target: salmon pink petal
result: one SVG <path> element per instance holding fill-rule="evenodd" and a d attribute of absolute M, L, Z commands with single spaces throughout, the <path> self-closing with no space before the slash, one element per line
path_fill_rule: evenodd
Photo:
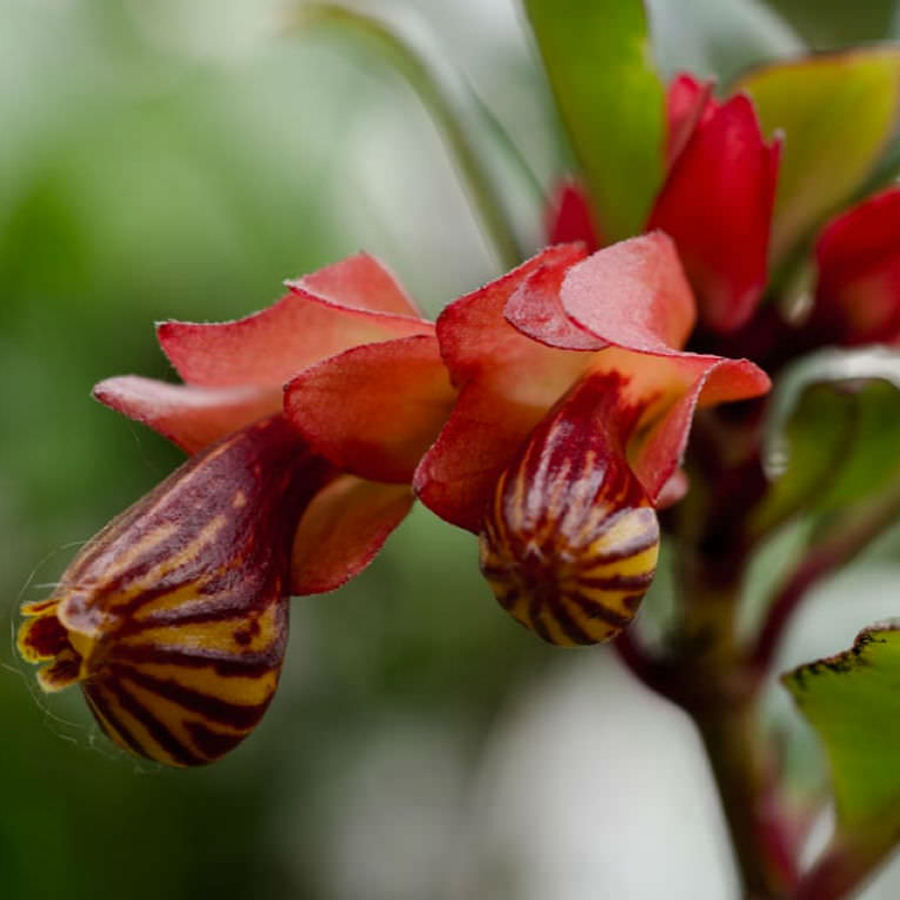
<path fill-rule="evenodd" d="M 690 74 L 682 73 L 673 80 L 667 92 L 667 162 L 670 167 L 682 150 L 698 126 L 709 119 L 719 107 L 718 102 L 712 97 L 713 81 L 700 81 Z"/>
<path fill-rule="evenodd" d="M 480 530 L 484 511 L 500 473 L 507 467 L 529 433 L 546 413 L 547 406 L 520 405 L 478 383 L 473 383 L 462 390 L 452 413 L 432 446 L 422 459 L 416 471 L 413 484 L 417 496 L 430 509 L 446 521 L 476 533 Z"/>
<path fill-rule="evenodd" d="M 624 241 L 603 249 L 570 268 L 562 281 L 559 293 L 565 313 L 578 325 L 603 341 L 643 352 L 674 353 L 685 344 L 695 322 L 695 307 L 693 295 L 684 275 L 676 249 L 669 237 L 659 231 Z"/>
<path fill-rule="evenodd" d="M 168 383 L 138 376 L 121 376 L 102 381 L 94 387 L 93 396 L 107 406 L 152 428 L 192 455 L 227 434 L 237 431 L 254 421 L 279 412 L 281 405 L 281 393 L 277 390 L 263 390 L 251 387 L 223 388 L 202 388 Z"/>
<path fill-rule="evenodd" d="M 592 252 L 602 246 L 603 242 L 596 224 L 587 193 L 578 183 L 571 179 L 566 179 L 556 187 L 551 196 L 546 213 L 546 231 L 549 245 L 575 242 L 579 241 L 584 243 L 588 251 Z"/>
<path fill-rule="evenodd" d="M 571 350 L 599 350 L 608 343 L 598 338 L 570 318 L 563 307 L 560 296 L 560 290 L 567 271 L 566 267 L 549 265 L 538 268 L 521 283 L 505 305 L 504 312 L 505 319 L 520 332 L 549 347 Z"/>
<path fill-rule="evenodd" d="M 365 253 L 359 253 L 305 276 L 286 283 L 289 288 L 305 294 L 312 294 L 335 305 L 363 308 L 369 310 L 406 316 L 420 317 L 419 311 L 392 274 L 380 261 Z"/>
<path fill-rule="evenodd" d="M 822 232 L 815 249 L 818 272 L 816 303 L 810 326 L 823 332 L 824 339 L 849 344 L 900 342 L 900 188 L 892 187 L 860 204 L 832 221 Z"/>
<path fill-rule="evenodd" d="M 157 331 L 161 348 L 185 382 L 206 387 L 228 387 L 240 385 L 279 387 L 303 368 L 358 344 L 432 332 L 433 326 L 414 315 L 414 311 L 391 276 L 372 258 L 361 254 L 292 283 L 290 292 L 265 310 L 235 321 L 220 323 L 190 323 L 170 321 L 159 324 Z"/>
<path fill-rule="evenodd" d="M 700 122 L 675 161 L 649 219 L 647 229 L 662 229 L 674 239 L 689 278 L 697 294 L 702 323 L 713 331 L 724 333 L 736 330 L 752 316 L 767 281 L 767 259 L 780 146 L 779 142 L 764 143 L 754 108 L 747 97 L 740 94 L 712 112 L 706 120 Z"/>
<path fill-rule="evenodd" d="M 414 498 L 409 485 L 384 484 L 363 480 L 350 475 L 342 475 L 318 493 L 306 509 L 299 524 L 293 546 L 291 591 L 299 595 L 319 593 L 334 590 L 358 574 L 370 563 L 392 531 L 399 525 L 411 508 Z"/>
<path fill-rule="evenodd" d="M 505 276 L 457 300 L 443 311 L 437 322 L 437 333 L 443 357 L 455 386 L 461 387 L 472 381 L 479 381 L 500 397 L 505 396 L 512 404 L 548 407 L 569 387 L 586 362 L 581 355 L 545 346 L 529 338 L 507 321 L 504 314 L 508 303 L 520 286 L 533 274 L 542 268 L 563 271 L 585 256 L 584 251 L 577 243 L 548 248 Z"/>
<path fill-rule="evenodd" d="M 628 458 L 633 470 L 655 504 L 671 502 L 667 495 L 663 495 L 683 458 L 694 413 L 699 408 L 750 398 L 766 393 L 771 385 L 767 375 L 750 361 L 686 353 L 663 355 L 641 354 L 615 348 L 611 348 L 596 355 L 591 371 L 601 374 L 614 374 L 623 381 L 621 402 L 641 411 L 627 446 Z"/>
<path fill-rule="evenodd" d="M 456 395 L 442 361 L 435 335 L 418 335 L 391 341 L 355 347 L 305 370 L 292 380 L 285 391 L 285 414 L 316 450 L 341 468 L 363 477 L 386 482 L 409 482 L 420 458 L 432 442 L 449 414 Z"/>

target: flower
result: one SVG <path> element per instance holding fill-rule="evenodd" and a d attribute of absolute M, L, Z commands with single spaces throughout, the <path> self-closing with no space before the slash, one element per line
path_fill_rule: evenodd
<path fill-rule="evenodd" d="M 159 762 L 179 766 L 208 763 L 234 748 L 259 722 L 275 691 L 286 645 L 289 595 L 331 590 L 361 571 L 409 510 L 413 498 L 403 460 L 424 452 L 447 413 L 454 395 L 441 362 L 433 325 L 420 317 L 392 276 L 374 259 L 361 253 L 289 284 L 290 292 L 268 309 L 237 321 L 220 324 L 163 323 L 157 328 L 161 347 L 186 383 L 176 385 L 130 375 L 98 383 L 94 393 L 100 401 L 158 431 L 195 456 L 102 531 L 76 556 L 49 599 L 24 606 L 18 645 L 25 659 L 43 664 L 38 683 L 50 692 L 78 682 L 101 728 L 121 747 Z M 360 453 L 376 435 L 383 465 L 378 482 L 347 474 L 316 451 L 285 415 L 284 387 L 287 382 L 288 413 L 309 404 L 328 416 L 353 417 Z M 307 393 L 295 381 L 326 367 L 340 402 L 321 389 Z M 390 360 L 369 382 L 358 382 L 360 359 Z"/>
<path fill-rule="evenodd" d="M 629 623 L 654 574 L 659 535 L 654 509 L 683 495 L 686 483 L 679 469 L 694 412 L 701 407 L 758 396 L 770 388 L 767 375 L 751 362 L 682 351 L 696 323 L 697 307 L 672 240 L 660 230 L 610 246 L 589 256 L 579 244 L 551 247 L 500 279 L 454 302 L 438 317 L 437 332 L 443 358 L 460 393 L 450 417 L 417 469 L 414 482 L 420 500 L 444 519 L 480 535 L 482 568 L 502 607 L 550 643 L 567 645 L 592 643 L 614 637 Z"/>
<path fill-rule="evenodd" d="M 900 188 L 892 186 L 833 216 L 811 240 L 812 285 L 806 317 L 793 323 L 767 322 L 768 339 L 752 341 L 742 332 L 762 310 L 760 302 L 768 286 L 770 263 L 784 263 L 811 204 L 809 196 L 823 193 L 814 173 L 782 193 L 791 194 L 778 210 L 775 205 L 782 137 L 778 135 L 766 145 L 752 100 L 743 92 L 719 102 L 711 96 L 712 84 L 682 73 L 671 82 L 667 95 L 666 176 L 647 221 L 647 230 L 662 229 L 674 240 L 697 299 L 702 328 L 715 335 L 738 335 L 736 345 L 755 356 L 768 357 L 773 365 L 804 350 L 830 343 L 850 345 L 900 342 Z M 549 242 L 581 240 L 592 250 L 603 245 L 602 232 L 585 193 L 574 179 L 566 178 L 557 188 L 546 213 Z M 801 85 L 814 84 L 819 66 L 832 72 L 829 77 L 842 78 L 841 65 L 852 67 L 895 65 L 892 54 L 878 48 L 769 67 L 756 74 L 756 82 L 777 82 L 791 76 Z M 856 183 L 865 175 L 865 167 L 856 174 Z M 886 124 L 893 129 L 893 114 Z"/>
<path fill-rule="evenodd" d="M 663 230 L 674 240 L 685 271 L 696 295 L 701 327 L 720 334 L 736 331 L 753 316 L 766 284 L 771 224 L 781 146 L 779 137 L 766 144 L 750 99 L 740 93 L 721 103 L 711 96 L 711 85 L 684 74 L 672 81 L 667 96 L 666 176 L 647 220 L 646 231 Z M 551 243 L 560 240 L 583 240 L 591 250 L 603 244 L 586 195 L 573 180 L 565 180 L 557 190 L 548 214 L 548 233 Z"/>

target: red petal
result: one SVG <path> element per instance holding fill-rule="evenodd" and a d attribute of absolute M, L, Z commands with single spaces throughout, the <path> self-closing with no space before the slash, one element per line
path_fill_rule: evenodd
<path fill-rule="evenodd" d="M 514 292 L 505 306 L 504 313 L 505 319 L 520 332 L 549 347 L 571 350 L 597 350 L 606 346 L 606 342 L 598 338 L 572 320 L 561 305 L 560 290 L 568 270 L 565 265 L 553 266 L 541 266 L 524 280 Z"/>
<path fill-rule="evenodd" d="M 378 260 L 363 252 L 295 280 L 287 282 L 287 287 L 304 294 L 312 294 L 336 305 L 354 307 L 405 316 L 420 317 L 418 310 L 390 271 Z"/>
<path fill-rule="evenodd" d="M 579 356 L 546 347 L 526 337 L 505 319 L 504 312 L 510 298 L 529 277 L 541 268 L 564 270 L 585 256 L 584 250 L 578 245 L 563 245 L 547 249 L 511 272 L 449 305 L 438 318 L 436 327 L 442 355 L 455 385 L 460 386 L 477 379 L 491 385 L 499 393 L 505 393 L 523 403 L 551 405 L 571 384 L 584 362 Z"/>
<path fill-rule="evenodd" d="M 594 218 L 586 191 L 573 179 L 566 179 L 553 190 L 546 212 L 546 225 L 547 241 L 549 245 L 577 242 L 583 242 L 590 253 L 602 246 L 603 242 Z"/>
<path fill-rule="evenodd" d="M 373 480 L 408 483 L 419 460 L 434 439 L 450 412 L 455 396 L 434 335 L 419 335 L 397 340 L 355 347 L 307 369 L 291 381 L 285 392 L 285 413 L 318 452 L 343 469 Z"/>
<path fill-rule="evenodd" d="M 891 187 L 831 221 L 823 231 L 815 248 L 819 274 L 815 308 L 811 325 L 824 330 L 826 339 L 851 344 L 880 342 L 893 343 L 900 341 L 900 187 Z"/>
<path fill-rule="evenodd" d="M 201 386 L 213 387 L 244 386 L 279 387 L 307 366 L 356 345 L 431 332 L 432 325 L 411 315 L 411 308 L 389 275 L 371 257 L 357 256 L 293 283 L 291 292 L 265 310 L 236 321 L 212 324 L 168 322 L 158 325 L 158 337 L 163 350 L 185 382 Z"/>
<path fill-rule="evenodd" d="M 618 243 L 596 253 L 571 268 L 562 283 L 560 294 L 562 305 L 569 317 L 589 332 L 604 341 L 643 352 L 674 352 L 684 345 L 694 325 L 696 311 L 692 292 L 686 280 L 675 247 L 667 235 L 655 232 Z"/>
<path fill-rule="evenodd" d="M 526 437 L 547 411 L 547 405 L 516 404 L 505 395 L 474 382 L 462 390 L 452 413 L 432 446 L 422 459 L 416 471 L 413 484 L 418 497 L 428 508 L 447 521 L 476 533 L 480 530 L 484 512 L 498 477 L 521 446 Z"/>
<path fill-rule="evenodd" d="M 707 121 L 719 107 L 718 102 L 712 98 L 713 81 L 700 81 L 690 74 L 682 73 L 671 82 L 667 95 L 667 162 L 670 167 L 684 148 L 698 126 Z"/>
<path fill-rule="evenodd" d="M 697 127 L 673 166 L 651 214 L 647 229 L 661 228 L 675 240 L 681 259 L 698 296 L 701 318 L 707 327 L 721 333 L 737 329 L 752 316 L 767 281 L 767 257 L 780 144 L 765 145 L 754 109 L 746 96 L 738 95 L 722 106 Z"/>
<path fill-rule="evenodd" d="M 173 384 L 136 376 L 120 376 L 100 382 L 93 388 L 93 396 L 102 403 L 119 412 L 152 428 L 191 454 L 256 420 L 277 413 L 281 407 L 281 391 L 248 387 L 226 388 L 203 388 Z"/>
<path fill-rule="evenodd" d="M 300 522 L 294 541 L 291 588 L 293 593 L 300 595 L 327 592 L 337 588 L 358 574 L 370 563 L 389 535 L 407 515 L 413 502 L 413 493 L 407 485 L 383 484 L 362 480 L 350 475 L 342 475 L 317 495 L 307 508 Z"/>
<path fill-rule="evenodd" d="M 759 396 L 767 392 L 771 385 L 768 376 L 750 361 L 693 354 L 652 355 L 611 348 L 597 354 L 592 370 L 604 374 L 613 373 L 624 380 L 623 402 L 643 411 L 627 446 L 628 456 L 632 468 L 655 504 L 659 502 L 663 491 L 681 463 L 687 443 L 693 416 L 697 408 Z"/>

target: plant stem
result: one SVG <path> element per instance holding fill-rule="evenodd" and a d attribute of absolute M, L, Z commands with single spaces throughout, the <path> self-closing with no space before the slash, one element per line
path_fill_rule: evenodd
<path fill-rule="evenodd" d="M 758 672 L 764 673 L 770 665 L 786 626 L 809 589 L 823 578 L 850 562 L 889 526 L 895 522 L 900 514 L 900 479 L 887 488 L 876 500 L 863 506 L 851 516 L 842 516 L 832 531 L 814 545 L 789 576 L 774 598 L 751 655 L 752 663 Z"/>
<path fill-rule="evenodd" d="M 837 833 L 811 869 L 802 878 L 795 894 L 795 900 L 842 900 L 851 896 L 871 877 L 875 869 L 896 846 L 896 834 L 882 834 L 879 839 L 872 839 L 868 834 L 865 841 L 854 841 L 853 836 Z"/>
<path fill-rule="evenodd" d="M 707 697 L 704 703 L 690 711 L 704 744 L 721 798 L 746 896 L 755 900 L 786 897 L 797 880 L 792 844 L 775 808 L 770 770 L 760 744 L 753 699 L 723 695 L 715 699 Z"/>
<path fill-rule="evenodd" d="M 486 163 L 482 145 L 477 138 L 479 131 L 483 135 L 496 133 L 497 124 L 485 121 L 483 108 L 474 98 L 467 84 L 428 47 L 421 28 L 413 29 L 405 19 L 388 21 L 331 3 L 310 3 L 299 5 L 292 15 L 291 25 L 301 28 L 326 25 L 337 26 L 345 32 L 358 35 L 375 46 L 412 88 L 444 138 L 474 207 L 483 232 L 504 269 L 516 267 L 524 257 L 491 172 Z"/>

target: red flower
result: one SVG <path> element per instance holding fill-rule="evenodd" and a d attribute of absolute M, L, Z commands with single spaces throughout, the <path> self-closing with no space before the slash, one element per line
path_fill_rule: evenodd
<path fill-rule="evenodd" d="M 443 518 L 481 535 L 482 567 L 501 603 L 520 621 L 554 644 L 589 643 L 613 637 L 630 620 L 654 573 L 658 537 L 654 507 L 677 498 L 685 486 L 678 469 L 696 408 L 760 395 L 769 389 L 768 377 L 752 363 L 681 351 L 695 325 L 696 305 L 671 239 L 659 231 L 587 255 L 579 245 L 551 247 L 508 275 L 451 304 L 437 320 L 442 355 L 461 394 L 447 423 L 417 469 L 414 486 L 423 502 Z"/>
<path fill-rule="evenodd" d="M 46 663 L 38 677 L 45 690 L 56 690 L 78 681 L 101 727 L 121 746 L 160 762 L 186 766 L 211 761 L 234 747 L 258 722 L 275 691 L 286 642 L 288 595 L 332 590 L 364 568 L 412 505 L 410 458 L 418 459 L 436 434 L 455 396 L 439 356 L 433 325 L 421 319 L 391 275 L 371 257 L 359 254 L 290 284 L 290 293 L 266 310 L 239 321 L 221 324 L 162 323 L 157 331 L 162 348 L 185 382 L 181 386 L 128 375 L 97 384 L 95 396 L 111 407 L 153 427 L 195 456 L 153 491 L 102 530 L 77 556 L 48 600 L 26 606 L 18 646 L 27 660 Z M 287 414 L 294 420 L 305 409 L 352 418 L 358 454 L 376 448 L 371 467 L 377 482 L 345 473 L 328 461 L 283 414 L 283 390 L 287 381 Z"/>
<path fill-rule="evenodd" d="M 900 188 L 892 187 L 834 218 L 822 231 L 815 246 L 815 259 L 818 275 L 812 316 L 808 326 L 820 340 L 854 345 L 878 342 L 892 344 L 900 344 Z"/>
<path fill-rule="evenodd" d="M 715 333 L 731 333 L 747 323 L 756 309 L 767 281 L 767 258 L 781 141 L 765 142 L 750 100 L 741 93 L 722 103 L 711 97 L 711 85 L 682 74 L 671 83 L 667 99 L 668 126 L 666 152 L 667 174 L 647 221 L 646 230 L 662 229 L 675 241 L 684 269 L 695 292 L 701 324 Z M 548 232 L 551 239 L 582 240 L 593 250 L 602 245 L 585 195 L 571 182 L 565 182 L 553 202 Z"/>

